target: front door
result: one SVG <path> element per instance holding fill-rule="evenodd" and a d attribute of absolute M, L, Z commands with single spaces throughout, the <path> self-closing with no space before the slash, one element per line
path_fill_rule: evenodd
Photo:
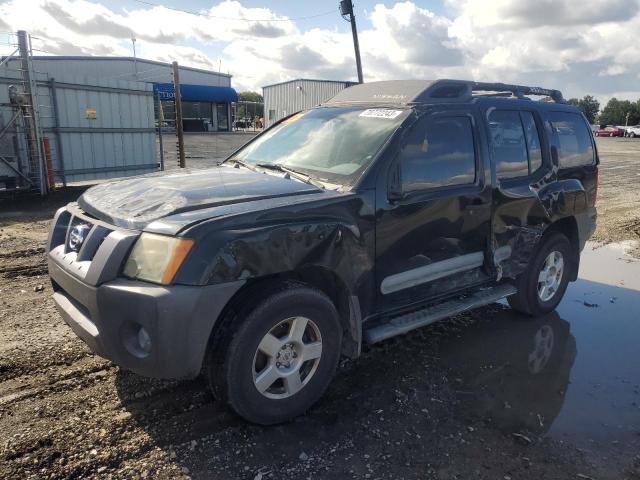
<path fill-rule="evenodd" d="M 395 162 L 390 169 L 388 190 L 382 187 L 377 197 L 376 246 L 376 279 L 380 311 L 388 310 L 438 297 L 486 279 L 483 269 L 490 227 L 491 191 L 485 180 L 485 167 L 481 160 L 486 155 L 481 155 L 479 127 L 471 111 L 457 110 L 453 112 L 426 114 L 416 121 L 406 134 Z"/>

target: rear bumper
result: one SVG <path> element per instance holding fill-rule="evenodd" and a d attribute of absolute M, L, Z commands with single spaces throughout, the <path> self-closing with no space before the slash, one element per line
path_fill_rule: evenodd
<path fill-rule="evenodd" d="M 585 211 L 580 213 L 575 216 L 578 229 L 578 238 L 580 251 L 583 250 L 586 243 L 595 231 L 597 223 L 597 212 L 595 207 L 590 207 Z"/>
<path fill-rule="evenodd" d="M 57 308 L 65 321 L 80 338 L 97 354 L 119 365 L 140 375 L 159 378 L 197 377 L 201 369 L 210 334 L 225 305 L 244 283 L 244 281 L 205 286 L 161 286 L 138 281 L 117 278 L 97 286 L 90 285 L 68 272 L 49 256 L 48 261 L 49 271 L 54 287 L 54 298 Z M 138 333 L 143 327 L 150 340 L 150 348 L 145 348 L 139 341 Z"/>

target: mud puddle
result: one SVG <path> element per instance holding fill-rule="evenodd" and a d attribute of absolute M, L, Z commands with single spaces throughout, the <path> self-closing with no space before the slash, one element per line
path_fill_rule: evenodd
<path fill-rule="evenodd" d="M 640 340 L 640 262 L 624 253 L 634 247 L 629 241 L 596 248 L 589 244 L 583 253 L 578 281 L 570 284 L 564 299 L 556 311 L 535 319 L 526 318 L 506 308 L 466 329 L 462 334 L 443 343 L 441 350 L 442 362 L 451 369 L 462 409 L 473 416 L 477 416 L 523 443 L 534 443 L 547 438 L 568 443 L 607 462 L 623 463 L 640 451 L 640 360 L 637 353 Z"/>

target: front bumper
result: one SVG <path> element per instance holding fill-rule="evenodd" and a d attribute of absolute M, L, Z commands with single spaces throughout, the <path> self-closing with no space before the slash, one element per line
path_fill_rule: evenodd
<path fill-rule="evenodd" d="M 89 217 L 75 206 L 71 205 L 59 211 L 54 219 L 47 247 L 48 267 L 54 290 L 54 301 L 63 319 L 82 340 L 97 354 L 125 368 L 141 375 L 159 378 L 173 378 L 194 377 L 200 372 L 211 332 L 225 305 L 245 282 L 241 281 L 215 285 L 194 286 L 178 285 L 163 286 L 119 277 L 118 273 L 139 232 L 118 229 Z M 81 248 L 76 252 L 68 249 L 69 230 L 79 222 L 90 224 L 90 230 Z M 146 334 L 141 343 L 139 334 L 141 327 Z"/>

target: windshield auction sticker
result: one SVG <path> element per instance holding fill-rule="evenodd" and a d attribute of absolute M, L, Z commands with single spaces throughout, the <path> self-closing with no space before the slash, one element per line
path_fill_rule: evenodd
<path fill-rule="evenodd" d="M 394 119 L 402 113 L 402 110 L 378 109 L 367 109 L 360 113 L 359 116 L 362 117 L 377 118 Z"/>
<path fill-rule="evenodd" d="M 307 112 L 299 112 L 282 121 L 281 124 L 284 125 L 294 122 L 303 116 Z"/>

